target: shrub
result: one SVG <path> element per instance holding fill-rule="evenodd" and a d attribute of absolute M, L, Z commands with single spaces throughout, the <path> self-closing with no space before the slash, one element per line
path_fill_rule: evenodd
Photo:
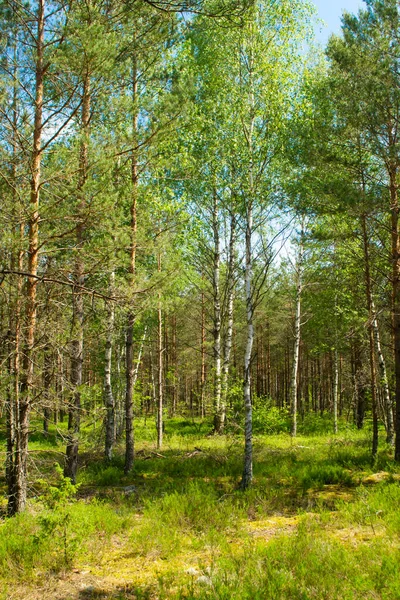
<path fill-rule="evenodd" d="M 255 404 L 253 414 L 253 429 L 254 433 L 274 435 L 275 434 L 288 433 L 290 430 L 290 420 L 287 411 L 273 406 L 269 402 L 266 404 L 261 404 L 260 399 Z"/>

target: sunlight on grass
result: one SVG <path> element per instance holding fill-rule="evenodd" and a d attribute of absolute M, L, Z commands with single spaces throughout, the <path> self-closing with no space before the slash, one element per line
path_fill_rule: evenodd
<path fill-rule="evenodd" d="M 289 435 L 256 436 L 254 486 L 244 493 L 238 490 L 242 461 L 242 440 L 232 435 L 202 437 L 211 429 L 209 424 L 177 419 L 168 424 L 163 451 L 156 453 L 145 435 L 138 444 L 135 470 L 127 476 L 123 474 L 122 456 L 117 454 L 110 466 L 94 455 L 80 470 L 77 499 L 61 498 L 58 513 L 52 512 L 41 483 L 32 481 L 37 496 L 29 500 L 29 512 L 0 524 L 0 573 L 4 589 L 17 585 L 41 585 L 44 576 L 56 578 L 64 572 L 88 573 L 102 582 L 99 589 L 88 586 L 85 598 L 234 599 L 353 599 L 382 598 L 388 600 L 400 597 L 400 518 L 398 510 L 400 499 L 399 470 L 390 460 L 390 449 L 382 447 L 376 465 L 371 466 L 368 436 L 348 429 L 343 436 L 316 435 L 291 439 Z M 54 468 L 55 437 L 42 439 L 38 438 L 32 447 L 46 451 L 39 468 L 57 486 L 57 475 Z M 375 472 L 376 466 L 388 469 Z M 141 421 L 139 428 L 147 429 Z"/>

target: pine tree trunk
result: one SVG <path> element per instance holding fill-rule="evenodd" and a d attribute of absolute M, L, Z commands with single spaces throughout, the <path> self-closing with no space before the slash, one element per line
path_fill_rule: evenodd
<path fill-rule="evenodd" d="M 134 364 L 133 345 L 135 317 L 133 311 L 129 311 L 127 322 L 126 345 L 126 382 L 125 405 L 125 457 L 124 472 L 127 473 L 132 469 L 134 461 L 134 442 L 133 419 L 133 384 Z M 136 273 L 137 228 L 137 210 L 138 188 L 138 160 L 136 150 L 133 150 L 131 157 L 131 182 L 132 188 L 131 213 L 131 236 L 130 259 L 130 272 L 133 286 Z M 133 132 L 132 141 L 134 147 L 137 143 L 138 115 L 137 103 L 138 81 L 138 73 L 136 56 L 134 53 L 132 61 L 132 97 L 133 119 Z"/>
<path fill-rule="evenodd" d="M 163 331 L 162 314 L 161 295 L 159 292 L 157 317 L 158 319 L 157 327 L 158 331 L 158 381 L 157 392 L 158 390 L 157 399 L 157 448 L 161 450 L 163 441 Z M 161 255 L 159 251 L 158 258 L 158 272 L 161 273 Z"/>
<path fill-rule="evenodd" d="M 78 224 L 76 228 L 76 254 L 74 274 L 74 281 L 77 287 L 74 291 L 73 298 L 73 329 L 75 337 L 71 343 L 71 371 L 70 378 L 72 393 L 68 417 L 68 433 L 64 474 L 71 479 L 72 483 L 76 483 L 76 479 L 78 467 L 79 439 L 81 411 L 81 393 L 80 389 L 83 379 L 84 313 L 84 303 L 82 290 L 85 280 L 82 253 L 85 232 L 84 215 L 86 204 L 84 187 L 87 180 L 88 162 L 88 141 L 90 121 L 91 100 L 90 75 L 86 73 L 83 85 L 82 112 L 82 131 L 83 137 L 80 147 L 78 192 L 80 199 L 78 210 Z"/>
<path fill-rule="evenodd" d="M 35 94 L 34 123 L 31 168 L 32 177 L 30 183 L 30 206 L 28 220 L 29 231 L 28 270 L 29 276 L 27 282 L 26 305 L 26 328 L 21 381 L 21 390 L 16 418 L 16 430 L 14 472 L 15 476 L 14 498 L 12 500 L 12 514 L 20 512 L 25 509 L 27 497 L 27 473 L 29 428 L 34 370 L 34 349 L 36 329 L 37 307 L 37 283 L 39 240 L 39 207 L 41 176 L 41 163 L 42 153 L 41 149 L 44 81 L 44 15 L 45 5 L 44 0 L 39 0 L 38 6 L 36 48 Z"/>
<path fill-rule="evenodd" d="M 338 406 L 339 384 L 339 360 L 338 351 L 335 343 L 334 353 L 333 374 L 333 414 L 334 434 L 338 434 Z"/>
<path fill-rule="evenodd" d="M 6 431 L 7 439 L 6 462 L 6 474 L 8 505 L 6 510 L 11 517 L 15 512 L 16 473 L 15 468 L 15 450 L 17 431 L 17 424 L 19 412 L 21 335 L 21 316 L 23 281 L 22 276 L 17 275 L 16 293 L 13 300 L 10 292 L 10 305 L 14 302 L 14 312 L 10 313 L 9 324 L 8 367 L 10 378 L 10 383 L 6 405 Z M 18 141 L 18 96 L 16 83 L 18 79 L 17 66 L 17 39 L 15 39 L 13 58 L 14 62 L 13 73 L 14 79 L 12 113 L 13 126 L 12 133 L 12 151 L 13 155 L 12 174 L 12 192 L 15 220 L 13 227 L 12 236 L 14 236 L 15 222 L 19 223 L 17 230 L 17 246 L 16 257 L 12 251 L 11 260 L 11 270 L 14 270 L 16 265 L 18 272 L 23 272 L 24 254 L 23 248 L 24 226 L 17 191 L 17 163 Z"/>
<path fill-rule="evenodd" d="M 135 320 L 134 316 L 131 312 L 128 316 L 128 324 L 126 336 L 126 382 L 125 405 L 125 459 L 124 470 L 126 474 L 132 469 L 134 460 L 134 447 L 133 424 L 133 377 L 134 373 L 133 340 L 134 324 Z"/>
<path fill-rule="evenodd" d="M 177 343 L 176 320 L 176 315 L 173 315 L 172 320 L 172 349 L 171 353 L 172 369 L 172 373 L 173 379 L 172 379 L 171 402 L 171 416 L 174 416 L 176 411 L 177 405 Z"/>
<path fill-rule="evenodd" d="M 362 381 L 362 368 L 361 345 L 361 340 L 357 337 L 355 341 L 353 367 L 355 402 L 355 421 L 358 429 L 362 429 L 364 421 L 366 406 L 366 388 Z"/>
<path fill-rule="evenodd" d="M 50 392 L 52 375 L 51 374 L 51 357 L 50 348 L 47 343 L 44 348 L 44 352 L 43 383 L 43 393 L 44 397 L 43 416 L 43 431 L 46 436 L 49 431 L 49 425 L 51 417 L 51 396 Z"/>

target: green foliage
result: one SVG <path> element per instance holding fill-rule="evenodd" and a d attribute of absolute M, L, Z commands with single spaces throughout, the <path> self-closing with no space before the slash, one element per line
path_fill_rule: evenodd
<path fill-rule="evenodd" d="M 123 475 L 122 471 L 118 467 L 112 466 L 107 467 L 107 468 L 99 470 L 98 474 L 96 478 L 96 484 L 101 487 L 104 486 L 114 486 L 119 484 Z"/>
<path fill-rule="evenodd" d="M 75 534 L 71 531 L 71 517 L 70 504 L 73 498 L 75 498 L 79 485 L 73 485 L 69 477 L 64 477 L 62 467 L 58 463 L 55 467 L 59 482 L 58 486 L 50 485 L 47 481 L 43 480 L 37 482 L 42 485 L 44 491 L 41 499 L 48 511 L 38 517 L 40 529 L 37 535 L 38 543 L 44 538 L 49 537 L 54 540 L 58 538 L 61 548 L 59 555 L 61 558 L 62 566 L 71 567 L 73 559 L 79 545 L 79 540 Z"/>
<path fill-rule="evenodd" d="M 329 414 L 325 414 L 321 415 L 313 412 L 309 412 L 302 416 L 298 423 L 298 431 L 300 435 L 308 436 L 319 435 L 326 435 L 330 434 L 333 430 L 333 417 Z"/>
<path fill-rule="evenodd" d="M 255 399 L 253 413 L 253 431 L 257 434 L 261 434 L 274 435 L 284 433 L 289 433 L 290 429 L 290 416 L 287 410 L 278 408 L 272 405 L 272 403 L 266 399 Z"/>
<path fill-rule="evenodd" d="M 323 464 L 305 468 L 304 473 L 300 481 L 303 490 L 307 490 L 312 487 L 321 487 L 325 485 L 339 484 L 341 485 L 350 486 L 354 483 L 351 474 L 341 466 L 332 464 L 323 465 Z"/>
<path fill-rule="evenodd" d="M 71 479 L 64 476 L 62 467 L 57 463 L 55 465 L 55 469 L 59 482 L 59 486 L 54 486 L 45 480 L 38 480 L 38 484 L 42 485 L 43 489 L 43 494 L 41 499 L 46 507 L 50 509 L 59 511 L 66 507 L 75 496 L 79 488 L 79 484 L 72 484 Z"/>

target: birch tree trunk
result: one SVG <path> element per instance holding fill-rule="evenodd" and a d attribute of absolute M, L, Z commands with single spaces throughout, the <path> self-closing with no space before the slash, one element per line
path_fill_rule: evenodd
<path fill-rule="evenodd" d="M 373 460 L 376 457 L 378 448 L 378 421 L 377 400 L 376 377 L 376 369 L 374 351 L 374 328 L 373 324 L 374 318 L 374 311 L 372 295 L 370 268 L 369 245 L 367 231 L 366 215 L 364 214 L 362 218 L 363 244 L 364 254 L 365 274 L 367 305 L 369 316 L 369 340 L 370 360 L 371 382 L 371 393 L 372 405 L 373 427 L 372 452 Z"/>
<path fill-rule="evenodd" d="M 248 196 L 246 200 L 245 215 L 245 291 L 247 338 L 244 359 L 244 381 L 243 385 L 244 393 L 245 421 L 245 441 L 243 474 L 240 486 L 244 491 L 252 484 L 253 474 L 252 413 L 251 382 L 251 364 L 254 335 L 254 327 L 253 323 L 254 313 L 253 278 L 253 248 L 252 244 L 253 230 L 253 206 L 255 194 L 254 181 L 254 168 L 253 141 L 255 118 L 255 103 L 253 74 L 254 64 L 254 57 L 251 49 L 248 57 L 249 99 L 249 121 L 248 128 L 243 130 L 244 136 L 247 142 L 249 161 L 248 188 Z"/>
<path fill-rule="evenodd" d="M 386 442 L 392 446 L 394 443 L 394 431 L 393 408 L 388 381 L 388 378 L 385 359 L 382 350 L 379 328 L 374 302 L 372 301 L 371 307 L 372 311 L 372 326 L 375 349 L 376 354 L 378 358 L 378 363 L 380 378 L 380 382 L 383 392 L 385 416 L 386 434 L 387 432 Z"/>
<path fill-rule="evenodd" d="M 214 188 L 213 198 L 212 221 L 214 243 L 213 262 L 213 299 L 214 309 L 213 313 L 214 363 L 214 432 L 219 434 L 222 430 L 221 403 L 221 308 L 220 285 L 220 242 L 219 219 L 219 214 L 217 192 Z"/>
<path fill-rule="evenodd" d="M 254 311 L 253 304 L 252 275 L 252 232 L 253 222 L 252 207 L 250 203 L 248 208 L 246 232 L 245 287 L 246 309 L 247 334 L 247 338 L 244 361 L 244 395 L 245 417 L 245 440 L 244 465 L 241 486 L 242 489 L 247 489 L 251 484 L 253 476 L 253 457 L 252 434 L 252 409 L 251 386 L 251 361 L 254 336 L 253 315 Z"/>
<path fill-rule="evenodd" d="M 298 374 L 299 356 L 301 333 L 301 308 L 302 286 L 302 277 L 304 244 L 303 240 L 304 236 L 304 225 L 302 221 L 302 226 L 296 270 L 296 291 L 295 312 L 294 335 L 294 342 L 293 359 L 291 385 L 291 404 L 292 424 L 291 433 L 294 438 L 297 434 L 297 410 Z"/>
<path fill-rule="evenodd" d="M 105 459 L 111 462 L 115 437 L 115 402 L 112 387 L 112 360 L 113 340 L 115 313 L 113 301 L 107 305 L 107 329 L 106 338 L 105 357 L 104 380 L 104 401 L 106 410 L 105 421 Z M 115 273 L 112 271 L 110 278 L 110 291 L 112 295 L 114 289 Z"/>
<path fill-rule="evenodd" d="M 399 205 L 398 201 L 397 164 L 393 162 L 389 166 L 390 190 L 391 220 L 392 261 L 392 311 L 393 331 L 394 351 L 395 373 L 395 392 L 396 410 L 395 429 L 396 433 L 395 444 L 395 460 L 400 463 L 400 241 L 398 227 L 398 223 Z M 391 133 L 389 133 L 391 147 L 395 143 L 391 139 Z"/>
<path fill-rule="evenodd" d="M 235 263 L 236 222 L 235 212 L 231 212 L 230 229 L 229 252 L 228 263 L 227 286 L 227 307 L 226 311 L 227 315 L 226 320 L 227 320 L 225 337 L 224 350 L 222 373 L 221 398 L 221 427 L 224 427 L 226 419 L 226 413 L 229 373 L 232 346 L 233 328 L 234 291 L 235 274 L 234 276 Z"/>

